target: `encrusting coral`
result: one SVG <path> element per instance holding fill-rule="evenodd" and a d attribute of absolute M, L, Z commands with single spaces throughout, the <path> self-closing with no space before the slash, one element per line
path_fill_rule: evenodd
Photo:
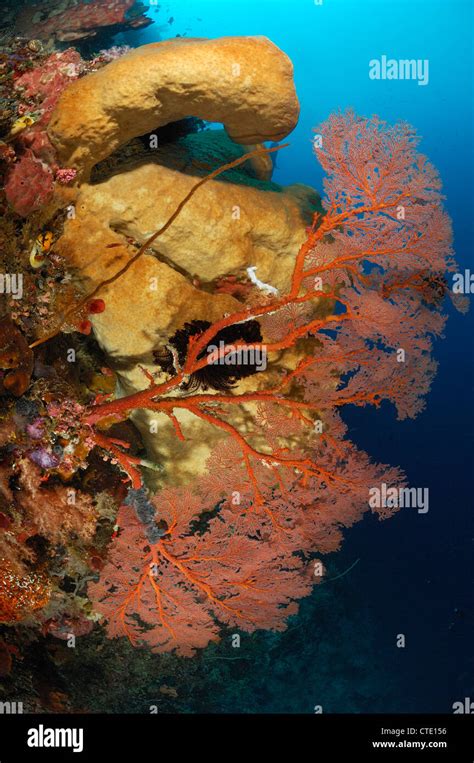
<path fill-rule="evenodd" d="M 84 64 L 78 52 L 72 49 L 50 54 L 38 65 L 15 78 L 14 88 L 20 100 L 18 107 L 19 118 L 13 126 L 9 136 L 15 145 L 16 161 L 10 164 L 5 180 L 5 195 L 11 207 L 20 215 L 25 217 L 47 205 L 53 199 L 55 174 L 61 171 L 56 155 L 45 129 L 61 93 L 84 69 Z"/>

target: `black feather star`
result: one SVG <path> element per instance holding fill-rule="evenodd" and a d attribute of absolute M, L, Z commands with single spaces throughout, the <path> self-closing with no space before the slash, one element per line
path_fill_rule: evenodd
<path fill-rule="evenodd" d="M 201 369 L 192 374 L 189 379 L 181 388 L 195 393 L 198 389 L 224 391 L 231 389 L 238 380 L 254 374 L 259 370 L 255 362 L 247 362 L 247 355 L 241 354 L 245 362 L 221 363 L 209 363 Z M 250 344 L 263 342 L 259 324 L 256 320 L 251 320 L 227 327 L 217 332 L 206 347 L 201 352 L 198 356 L 198 360 L 210 355 L 215 346 L 220 347 L 222 342 L 225 346 L 240 342 Z M 207 321 L 195 320 L 184 324 L 184 328 L 177 330 L 168 343 L 175 351 L 179 362 L 182 367 L 186 359 L 190 338 L 199 336 L 213 324 Z M 173 353 L 169 348 L 165 347 L 153 353 L 156 364 L 164 371 L 171 374 L 177 372 L 174 366 Z"/>

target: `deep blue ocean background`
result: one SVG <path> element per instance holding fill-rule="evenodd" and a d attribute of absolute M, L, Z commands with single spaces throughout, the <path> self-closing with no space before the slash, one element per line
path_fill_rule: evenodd
<path fill-rule="evenodd" d="M 320 702 L 327 711 L 450 712 L 455 701 L 474 696 L 472 638 L 474 619 L 473 598 L 473 557 L 474 533 L 472 503 L 473 365 L 473 315 L 462 316 L 451 310 L 445 339 L 437 342 L 435 352 L 440 367 L 424 412 L 414 421 L 397 422 L 393 408 L 349 410 L 345 416 L 352 439 L 378 462 L 401 465 L 413 486 L 430 488 L 430 512 L 424 516 L 408 508 L 383 524 L 370 516 L 347 533 L 344 548 L 334 559 L 335 568 L 342 572 L 359 559 L 352 571 L 332 583 L 332 618 L 324 608 L 319 621 L 317 602 L 303 602 L 304 650 L 299 636 L 288 648 L 288 635 L 283 659 L 277 649 L 251 690 L 256 696 L 240 696 L 234 711 L 249 709 L 310 712 Z M 301 182 L 322 190 L 322 174 L 311 150 L 312 129 L 333 111 L 351 106 L 361 115 L 377 114 L 388 121 L 407 120 L 422 137 L 421 147 L 440 171 L 454 228 L 456 256 L 461 270 L 472 267 L 473 217 L 473 2 L 466 0 L 323 0 L 322 6 L 311 0 L 198 0 L 171 0 L 147 11 L 157 23 L 126 40 L 133 46 L 181 35 L 191 37 L 217 37 L 227 35 L 266 35 L 292 58 L 301 109 L 300 123 L 290 137 L 291 147 L 279 153 L 274 180 L 282 184 Z M 385 55 L 392 58 L 429 59 L 429 83 L 423 87 L 412 81 L 371 81 L 368 76 L 369 60 Z M 396 634 L 406 634 L 406 648 L 396 648 Z M 361 683 L 361 700 L 357 704 L 357 683 Z M 327 696 L 328 670 L 332 696 Z"/>

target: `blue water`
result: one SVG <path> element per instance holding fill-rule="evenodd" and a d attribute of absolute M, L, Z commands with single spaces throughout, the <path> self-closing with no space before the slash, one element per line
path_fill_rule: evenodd
<path fill-rule="evenodd" d="M 360 559 L 350 575 L 338 581 L 335 589 L 354 611 L 347 611 L 352 632 L 347 631 L 347 650 L 370 628 L 375 660 L 383 662 L 384 673 L 397 679 L 397 692 L 388 709 L 402 711 L 450 711 L 454 701 L 474 696 L 472 642 L 474 615 L 472 595 L 474 530 L 472 506 L 473 360 L 473 318 L 451 312 L 445 339 L 437 343 L 435 352 L 440 367 L 424 413 L 414 421 L 397 422 L 392 409 L 349 411 L 346 415 L 352 439 L 378 461 L 401 465 L 413 485 L 430 488 L 430 512 L 424 516 L 407 509 L 388 522 L 380 523 L 369 517 L 348 533 L 337 563 L 341 569 Z M 320 6 L 312 0 L 241 0 L 237 3 L 220 0 L 172 0 L 148 12 L 157 22 L 134 38 L 136 45 L 176 36 L 266 35 L 292 59 L 301 109 L 299 124 L 289 138 L 291 146 L 279 154 L 274 180 L 283 184 L 302 182 L 321 189 L 323 177 L 311 151 L 312 129 L 332 111 L 350 106 L 363 115 L 377 114 L 388 121 L 407 120 L 423 138 L 421 148 L 439 169 L 454 225 L 456 257 L 462 269 L 472 266 L 473 198 L 473 75 L 472 56 L 473 4 L 466 0 L 326 0 Z M 429 83 L 424 87 L 413 81 L 373 81 L 368 77 L 369 60 L 385 55 L 392 58 L 429 59 Z M 298 672 L 298 653 L 294 654 L 295 672 L 287 680 L 308 680 Z M 396 649 L 395 639 L 402 632 L 406 638 L 406 649 Z M 376 671 L 369 659 L 363 669 Z M 374 694 L 372 708 L 381 710 Z M 341 679 L 334 664 L 334 681 Z"/>

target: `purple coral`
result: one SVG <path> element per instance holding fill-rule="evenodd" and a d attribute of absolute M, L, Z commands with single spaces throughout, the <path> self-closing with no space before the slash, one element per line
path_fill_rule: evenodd
<path fill-rule="evenodd" d="M 59 465 L 60 461 L 59 457 L 42 447 L 38 447 L 29 453 L 28 457 L 31 461 L 39 466 L 44 469 L 48 469 L 57 467 Z"/>
<path fill-rule="evenodd" d="M 34 440 L 38 440 L 42 438 L 44 434 L 44 422 L 41 418 L 37 418 L 30 424 L 26 425 L 26 431 L 29 437 Z"/>

